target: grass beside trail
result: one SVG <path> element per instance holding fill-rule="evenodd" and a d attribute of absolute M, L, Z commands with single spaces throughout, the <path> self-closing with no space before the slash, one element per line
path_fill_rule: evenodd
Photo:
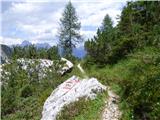
<path fill-rule="evenodd" d="M 157 113 L 160 113 L 160 104 L 159 97 L 158 97 L 160 93 L 160 77 L 159 79 L 160 73 L 160 52 L 157 48 L 151 47 L 146 47 L 146 48 L 136 51 L 128 56 L 127 57 L 127 58 L 120 61 L 116 64 L 112 65 L 108 65 L 102 68 L 99 68 L 94 65 L 87 70 L 87 74 L 91 77 L 94 77 L 98 79 L 102 84 L 111 86 L 112 90 L 117 93 L 121 97 L 121 101 L 119 105 L 120 109 L 123 111 L 122 120 L 143 119 L 143 116 L 150 119 L 158 120 L 160 119 L 160 115 Z"/>
<path fill-rule="evenodd" d="M 63 108 L 63 109 L 59 114 L 57 117 L 57 120 L 99 120 L 101 118 L 101 114 L 104 106 L 105 106 L 105 101 L 107 98 L 107 94 L 105 93 L 101 94 L 100 94 L 96 97 L 97 98 L 93 100 L 87 99 L 86 101 L 85 97 L 81 98 L 77 101 L 73 103 L 71 103 Z"/>

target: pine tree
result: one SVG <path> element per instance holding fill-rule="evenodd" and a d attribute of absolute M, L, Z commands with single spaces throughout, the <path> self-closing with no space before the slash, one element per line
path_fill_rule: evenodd
<path fill-rule="evenodd" d="M 112 47 L 112 43 L 114 40 L 113 35 L 114 37 L 113 28 L 113 23 L 109 15 L 107 13 L 102 23 L 102 26 L 101 27 L 97 29 L 97 35 L 93 37 L 94 38 L 85 42 L 85 48 L 87 52 L 87 54 L 90 58 L 90 59 L 95 61 L 97 63 L 103 64 L 108 63 L 108 59 L 109 59 L 108 57 L 110 52 L 111 52 Z"/>
<path fill-rule="evenodd" d="M 112 29 L 113 29 L 113 24 L 112 20 L 108 14 L 107 13 L 103 20 L 101 28 L 101 31 L 108 31 Z"/>
<path fill-rule="evenodd" d="M 79 32 L 81 25 L 79 21 L 78 20 L 78 19 L 75 8 L 74 7 L 70 1 L 66 6 L 62 15 L 62 18 L 60 20 L 60 27 L 58 35 L 59 36 L 60 46 L 62 47 L 63 53 L 62 51 L 63 56 L 67 57 L 71 57 L 72 55 L 72 49 L 77 46 L 75 45 L 81 41 L 81 36 Z"/>

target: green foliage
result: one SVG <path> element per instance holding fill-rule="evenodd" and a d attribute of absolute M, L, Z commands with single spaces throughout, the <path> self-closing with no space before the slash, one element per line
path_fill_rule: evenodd
<path fill-rule="evenodd" d="M 88 67 L 92 65 L 96 66 L 89 69 L 88 68 L 90 76 L 94 76 L 98 78 L 101 82 L 105 84 L 109 84 L 121 97 L 121 102 L 120 106 L 123 111 L 122 120 L 143 119 L 149 119 L 160 120 L 160 106 L 160 96 L 159 98 L 160 90 L 160 45 L 159 39 L 160 31 L 159 25 L 160 18 L 160 14 L 158 14 L 160 10 L 160 1 L 136 1 L 134 2 L 128 2 L 127 5 L 123 8 L 118 25 L 110 31 L 110 35 L 102 31 L 102 32 L 97 31 L 97 36 L 94 36 L 94 38 L 85 42 L 85 48 L 87 51 L 87 56 L 84 63 L 85 66 Z M 111 37 L 104 37 L 103 33 Z M 105 31 L 107 28 L 103 27 Z M 111 23 L 107 20 L 108 24 Z M 106 46 L 110 46 L 107 48 Z M 107 66 L 104 65 L 107 64 Z"/>
<path fill-rule="evenodd" d="M 60 59 L 59 50 L 58 52 L 58 47 L 56 46 L 52 46 L 52 47 L 48 49 L 40 48 L 39 49 L 34 46 L 35 45 L 31 45 L 29 46 L 22 47 L 18 46 L 14 46 L 13 48 L 13 52 L 12 57 L 14 59 L 23 58 L 38 59 L 47 59 L 54 60 L 58 60 Z"/>
<path fill-rule="evenodd" d="M 38 103 L 42 104 L 41 105 L 45 102 L 46 98 L 48 98 L 51 93 L 53 90 L 50 86 L 49 88 L 47 88 L 43 91 L 42 92 L 40 95 L 40 97 Z"/>
<path fill-rule="evenodd" d="M 88 58 L 90 59 L 87 59 L 87 60 L 102 64 L 106 63 L 107 59 L 107 55 L 112 48 L 111 45 L 112 43 L 110 42 L 113 35 L 113 27 L 111 19 L 109 16 L 110 15 L 106 15 L 104 19 L 100 30 L 99 28 L 97 31 L 97 36 L 94 36 L 94 38 L 85 42 L 85 48 L 87 52 Z"/>
<path fill-rule="evenodd" d="M 127 54 L 134 52 L 135 49 L 142 48 L 145 46 L 150 46 L 155 45 L 153 46 L 159 47 L 159 40 L 160 30 L 159 26 L 160 16 L 158 12 L 160 9 L 160 2 L 150 1 L 138 1 L 134 2 L 128 2 L 127 6 L 123 7 L 122 13 L 120 17 L 120 21 L 117 26 L 113 28 L 111 18 L 107 15 L 106 15 L 103 21 L 101 28 L 97 30 L 97 35 L 95 36 L 91 39 L 85 42 L 85 48 L 87 52 L 87 56 L 86 62 L 99 64 L 101 66 L 108 63 L 113 64 L 122 59 L 126 57 Z"/>
<path fill-rule="evenodd" d="M 116 64 L 112 65 L 108 65 L 102 68 L 99 68 L 92 66 L 88 71 L 89 76 L 93 76 L 99 79 L 103 84 L 110 85 L 113 90 L 114 91 L 118 94 L 120 95 L 121 99 L 120 107 L 123 112 L 122 119 L 122 120 L 143 119 L 152 119 L 159 120 L 160 118 L 159 113 L 160 111 L 159 106 L 160 98 L 159 99 L 160 90 L 160 49 L 157 49 L 157 47 L 145 47 L 145 48 L 137 50 L 133 53 L 128 55 L 127 58 L 120 61 Z"/>
<path fill-rule="evenodd" d="M 25 98 L 31 96 L 33 91 L 30 85 L 26 85 L 20 89 L 20 97 L 24 97 Z"/>
<path fill-rule="evenodd" d="M 134 2 L 128 2 L 126 6 L 123 8 L 118 25 L 114 27 L 111 19 L 107 14 L 105 17 L 100 28 L 97 31 L 97 35 L 85 42 L 85 48 L 87 52 L 87 55 L 83 61 L 83 66 L 88 69 L 87 74 L 92 77 L 96 77 L 102 83 L 106 85 L 110 85 L 113 90 L 121 97 L 120 107 L 123 112 L 121 120 L 135 120 L 140 119 L 159 120 L 160 118 L 160 64 L 160 15 L 159 13 L 160 9 L 160 1 L 136 1 Z M 2 106 L 1 104 L 2 112 L 2 119 L 9 120 L 25 120 L 32 119 L 36 120 L 40 119 L 43 104 L 45 100 L 51 92 L 55 88 L 66 79 L 74 74 L 80 74 L 77 68 L 73 68 L 72 72 L 62 77 L 60 77 L 54 72 L 48 72 L 47 78 L 38 81 L 37 73 L 31 73 L 30 79 L 27 72 L 17 68 L 17 64 L 13 61 L 11 65 L 6 65 L 3 69 L 11 73 L 8 80 L 2 77 Z M 59 37 L 60 37 L 60 43 L 64 51 L 64 55 L 72 60 L 77 60 L 72 55 L 72 48 L 79 42 L 80 36 L 77 31 L 80 29 L 80 24 L 77 17 L 75 9 L 70 2 L 66 6 L 61 20 L 61 25 Z M 94 100 L 85 100 L 85 98 L 81 98 L 80 100 L 65 107 L 59 115 L 58 119 L 80 120 L 84 119 L 89 120 L 99 119 L 102 106 L 104 105 L 104 96 L 99 96 Z M 13 59 L 22 58 L 28 58 L 35 59 L 39 58 L 59 59 L 58 48 L 54 46 L 48 50 L 44 49 L 37 49 L 33 46 L 28 46 L 23 48 L 19 47 L 13 47 Z M 52 68 L 55 72 L 56 69 Z"/>
<path fill-rule="evenodd" d="M 81 98 L 77 101 L 73 103 L 71 103 L 63 108 L 63 109 L 59 114 L 57 117 L 58 120 L 95 120 L 100 119 L 102 110 L 103 110 L 103 106 L 105 105 L 106 96 L 105 94 L 101 94 L 100 96 L 99 94 L 95 100 L 92 100 L 88 99 L 88 101 L 85 97 Z"/>
<path fill-rule="evenodd" d="M 123 112 L 121 119 L 122 120 L 133 120 L 134 119 L 133 116 L 133 110 L 129 107 L 128 103 L 124 100 L 122 101 L 121 102 L 119 106 L 120 108 Z"/>
<path fill-rule="evenodd" d="M 54 46 L 50 48 L 50 50 L 49 48 L 47 52 L 48 58 L 48 59 L 55 60 L 59 59 L 60 57 L 58 53 L 58 47 Z"/>
<path fill-rule="evenodd" d="M 76 47 L 76 44 L 81 41 L 81 37 L 79 33 L 79 32 L 81 25 L 76 14 L 76 11 L 74 7 L 71 2 L 67 2 L 69 3 L 67 4 L 62 15 L 62 18 L 60 20 L 60 27 L 58 35 L 59 33 L 60 46 L 62 47 L 63 53 L 62 51 L 63 56 L 67 57 L 65 58 L 70 58 L 72 55 L 72 51 L 73 47 Z"/>
<path fill-rule="evenodd" d="M 153 119 L 158 120 L 160 117 L 158 114 L 158 112 L 160 112 L 157 108 L 159 107 L 159 103 L 160 97 L 159 99 L 160 89 L 160 77 L 159 79 L 160 73 L 160 68 L 159 63 L 156 62 L 160 57 L 159 51 L 153 49 L 152 51 L 152 55 L 143 55 L 144 58 L 141 58 L 141 63 L 134 66 L 135 67 L 130 68 L 130 73 L 129 78 L 132 80 L 121 81 L 120 84 L 123 85 L 125 84 L 124 90 L 125 89 L 124 93 L 122 97 L 128 102 L 130 106 L 133 110 L 135 119 L 145 119 L 145 118 L 149 119 Z M 153 53 L 157 53 L 155 54 L 153 54 Z"/>
<path fill-rule="evenodd" d="M 28 76 L 28 75 L 27 71 L 22 70 L 15 61 L 12 61 L 12 63 L 4 66 L 3 70 L 8 72 L 10 73 L 9 78 L 10 79 L 2 78 L 1 104 L 2 102 L 1 107 L 2 120 L 26 120 L 30 119 L 39 120 L 41 116 L 42 109 L 44 102 L 51 93 L 59 84 L 63 82 L 67 78 L 60 77 L 56 72 L 56 66 L 52 68 L 52 72 L 47 72 L 47 78 L 44 78 L 39 81 L 37 77 L 38 77 L 37 74 L 39 74 L 35 71 L 33 71 L 31 76 Z M 31 66 L 29 67 L 34 67 L 35 65 Z M 56 60 L 55 63 L 56 65 Z M 34 63 L 37 64 L 39 63 Z M 3 72 L 2 75 L 4 74 Z"/>

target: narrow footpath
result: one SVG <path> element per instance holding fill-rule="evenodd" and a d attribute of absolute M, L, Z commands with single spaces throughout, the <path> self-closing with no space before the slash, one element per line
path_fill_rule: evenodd
<path fill-rule="evenodd" d="M 119 100 L 119 96 L 114 93 L 110 88 L 109 86 L 108 89 L 108 98 L 105 102 L 106 104 L 103 111 L 102 116 L 102 118 L 100 119 L 105 120 L 119 120 L 121 118 L 121 114 L 122 114 L 120 110 L 119 109 L 118 104 Z M 88 77 L 83 69 L 79 63 L 77 66 L 81 72 L 84 76 L 85 78 L 89 78 Z"/>
<path fill-rule="evenodd" d="M 113 94 L 113 90 L 112 92 L 108 86 L 108 99 L 106 100 L 106 104 L 104 108 L 104 110 L 102 116 L 102 120 L 119 120 L 121 116 L 121 112 L 118 107 L 119 97 L 119 96 L 114 93 Z"/>

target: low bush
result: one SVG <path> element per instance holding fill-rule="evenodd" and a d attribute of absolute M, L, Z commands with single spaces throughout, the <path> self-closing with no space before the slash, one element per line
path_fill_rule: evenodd
<path fill-rule="evenodd" d="M 42 108 L 44 103 L 47 98 L 56 87 L 66 79 L 67 78 L 58 76 L 54 69 L 53 68 L 51 73 L 47 72 L 47 78 L 44 78 L 40 80 L 38 80 L 37 72 L 35 71 L 32 72 L 32 76 L 29 77 L 27 72 L 18 67 L 18 65 L 16 61 L 12 61 L 12 63 L 8 65 L 4 66 L 3 70 L 8 72 L 11 74 L 7 77 L 10 78 L 6 80 L 5 77 L 2 80 L 1 102 L 2 104 L 1 106 L 2 120 L 39 120 L 41 117 Z"/>
<path fill-rule="evenodd" d="M 26 84 L 28 85 L 26 85 L 20 89 L 20 97 L 24 97 L 25 98 L 31 96 L 33 91 L 30 85 Z"/>
<path fill-rule="evenodd" d="M 105 104 L 106 96 L 108 95 L 104 94 L 101 94 L 100 96 L 99 94 L 95 100 L 86 99 L 85 97 L 81 98 L 77 101 L 73 103 L 69 103 L 71 104 L 65 106 L 62 111 L 61 111 L 57 117 L 57 120 L 96 120 L 100 119 L 103 108 L 103 107 Z"/>

